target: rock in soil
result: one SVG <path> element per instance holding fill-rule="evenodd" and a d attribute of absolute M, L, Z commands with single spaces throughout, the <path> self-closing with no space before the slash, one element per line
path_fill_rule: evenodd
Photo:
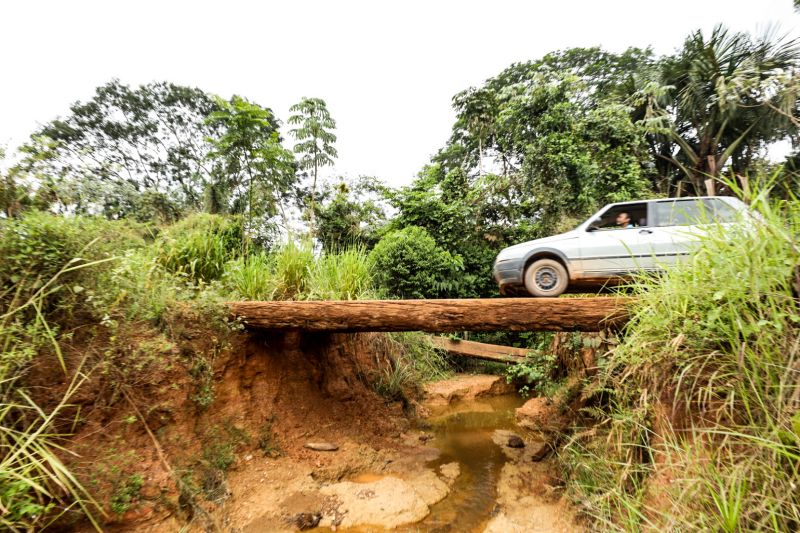
<path fill-rule="evenodd" d="M 321 488 L 322 494 L 335 498 L 339 503 L 335 515 L 342 517 L 339 525 L 345 528 L 364 525 L 378 526 L 388 529 L 421 521 L 429 512 L 429 508 L 425 501 L 409 483 L 394 477 L 387 477 L 374 482 L 364 484 L 345 481 Z M 322 521 L 322 526 L 331 527 L 333 520 L 325 516 Z"/>
<path fill-rule="evenodd" d="M 311 529 L 317 527 L 322 517 L 322 515 L 318 513 L 299 513 L 293 517 L 292 522 L 299 530 L 304 530 Z"/>
<path fill-rule="evenodd" d="M 339 448 L 336 444 L 321 442 L 319 443 L 309 442 L 304 445 L 304 447 L 315 451 L 337 451 Z"/>
<path fill-rule="evenodd" d="M 510 435 L 506 445 L 511 448 L 525 448 L 525 442 L 519 436 L 515 435 Z"/>
<path fill-rule="evenodd" d="M 530 455 L 531 460 L 535 462 L 541 461 L 550 451 L 551 447 L 547 442 L 537 441 L 531 445 L 529 449 Z"/>

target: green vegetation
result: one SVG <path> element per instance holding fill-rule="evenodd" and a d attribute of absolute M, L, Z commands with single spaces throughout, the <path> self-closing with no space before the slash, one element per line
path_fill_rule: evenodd
<path fill-rule="evenodd" d="M 110 506 L 112 511 L 117 514 L 123 514 L 128 510 L 139 495 L 143 484 L 143 477 L 139 474 L 134 474 L 124 479 L 115 487 L 111 498 L 111 502 Z"/>
<path fill-rule="evenodd" d="M 587 442 L 574 439 L 562 454 L 570 473 L 569 489 L 584 511 L 605 529 L 637 531 L 643 528 L 742 531 L 786 531 L 794 529 L 800 519 L 800 500 L 796 488 L 800 482 L 800 436 L 797 432 L 800 386 L 797 349 L 800 314 L 796 298 L 798 291 L 800 212 L 797 201 L 770 203 L 765 189 L 751 200 L 764 219 L 752 225 L 710 233 L 698 254 L 658 279 L 644 278 L 634 285 L 639 301 L 621 344 L 604 359 L 598 385 L 608 397 L 602 408 L 591 412 L 600 418 L 596 427 L 602 434 Z"/>
<path fill-rule="evenodd" d="M 114 79 L 37 131 L 0 171 L 0 525 L 16 531 L 40 529 L 78 508 L 94 523 L 104 512 L 66 465 L 71 433 L 86 420 L 71 402 L 80 387 L 97 376 L 99 396 L 137 411 L 130 393 L 180 368 L 191 379 L 186 395 L 202 417 L 215 403 L 215 360 L 229 333 L 242 325 L 230 322 L 221 302 L 233 299 L 270 300 L 473 297 L 498 297 L 490 269 L 497 252 L 505 246 L 565 230 L 606 202 L 712 192 L 739 195 L 759 209 L 765 220 L 746 228 L 710 234 L 699 254 L 662 277 L 639 279 L 630 290 L 639 296 L 635 314 L 618 347 L 602 359 L 598 378 L 584 394 L 597 393 L 584 414 L 593 429 L 574 435 L 562 453 L 569 491 L 596 527 L 622 529 L 796 530 L 800 521 L 800 425 L 797 336 L 800 152 L 795 149 L 782 166 L 766 159 L 768 145 L 798 138 L 798 41 L 728 32 L 720 26 L 708 35 L 694 31 L 674 54 L 657 58 L 650 49 L 631 48 L 615 54 L 596 48 L 567 49 L 510 66 L 480 85 L 455 94 L 452 136 L 408 186 L 393 189 L 372 178 L 326 180 L 319 172 L 337 158 L 335 124 L 323 99 L 305 98 L 290 110 L 294 151 L 283 145 L 280 120 L 268 108 L 237 95 L 225 100 L 198 89 L 162 82 L 131 88 Z M 421 382 L 446 376 L 456 366 L 419 333 L 380 335 L 390 359 L 378 361 L 379 375 L 364 376 L 387 400 L 401 400 Z M 226 496 L 225 476 L 246 436 L 227 426 L 204 435 L 192 470 L 174 474 L 184 504 L 201 513 L 197 495 L 216 501 Z M 555 395 L 554 360 L 543 348 L 547 335 L 498 333 L 481 338 L 538 349 L 529 363 L 510 368 L 508 375 L 538 394 Z M 127 468 L 103 499 L 119 515 L 136 502 L 144 480 Z M 281 452 L 270 422 L 255 439 L 266 455 Z M 126 413 L 122 424 L 161 424 L 161 417 Z M 198 335 L 179 321 L 182 312 L 214 334 Z M 60 377 L 53 387 L 40 386 L 47 372 Z M 580 392 L 572 382 L 560 390 L 571 399 Z M 758 189 L 758 176 L 768 176 L 771 186 Z M 146 433 L 157 445 L 158 427 Z"/>
<path fill-rule="evenodd" d="M 156 256 L 158 263 L 171 273 L 186 277 L 195 282 L 208 282 L 219 278 L 223 272 L 228 261 L 241 254 L 241 245 L 243 238 L 243 229 L 241 223 L 235 218 L 230 219 L 215 215 L 201 215 L 192 216 L 179 222 L 160 235 L 157 242 Z"/>
<path fill-rule="evenodd" d="M 389 233 L 376 245 L 371 254 L 380 284 L 391 294 L 403 298 L 421 298 L 443 296 L 459 284 L 460 258 L 438 247 L 434 240 L 425 229 L 411 226 Z"/>
<path fill-rule="evenodd" d="M 449 377 L 450 373 L 450 366 L 445 353 L 435 347 L 427 336 L 418 332 L 399 332 L 385 335 L 381 337 L 381 342 L 387 343 L 388 347 L 384 352 L 393 354 L 392 360 L 385 365 L 382 372 L 374 382 L 375 390 L 386 399 L 392 401 L 406 400 L 408 392 L 417 388 L 421 383 Z"/>

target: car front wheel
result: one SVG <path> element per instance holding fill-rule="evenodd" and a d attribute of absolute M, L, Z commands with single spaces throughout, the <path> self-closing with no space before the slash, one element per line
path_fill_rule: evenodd
<path fill-rule="evenodd" d="M 563 293 L 567 288 L 569 279 L 566 268 L 558 261 L 551 259 L 539 259 L 527 267 L 524 274 L 524 284 L 529 294 L 535 297 L 555 297 Z"/>

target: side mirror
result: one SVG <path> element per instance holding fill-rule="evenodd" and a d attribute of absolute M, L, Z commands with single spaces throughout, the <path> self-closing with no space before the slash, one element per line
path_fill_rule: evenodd
<path fill-rule="evenodd" d="M 597 231 L 601 228 L 598 225 L 598 221 L 595 220 L 590 223 L 586 230 L 588 232 L 592 232 Z"/>

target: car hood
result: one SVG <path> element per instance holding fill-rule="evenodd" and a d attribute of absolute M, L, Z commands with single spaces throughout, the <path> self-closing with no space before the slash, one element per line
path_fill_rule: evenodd
<path fill-rule="evenodd" d="M 525 256 L 530 251 L 538 247 L 551 246 L 561 242 L 578 238 L 578 230 L 573 230 L 565 233 L 529 241 L 508 247 L 502 250 L 498 255 L 496 261 L 521 258 Z"/>

